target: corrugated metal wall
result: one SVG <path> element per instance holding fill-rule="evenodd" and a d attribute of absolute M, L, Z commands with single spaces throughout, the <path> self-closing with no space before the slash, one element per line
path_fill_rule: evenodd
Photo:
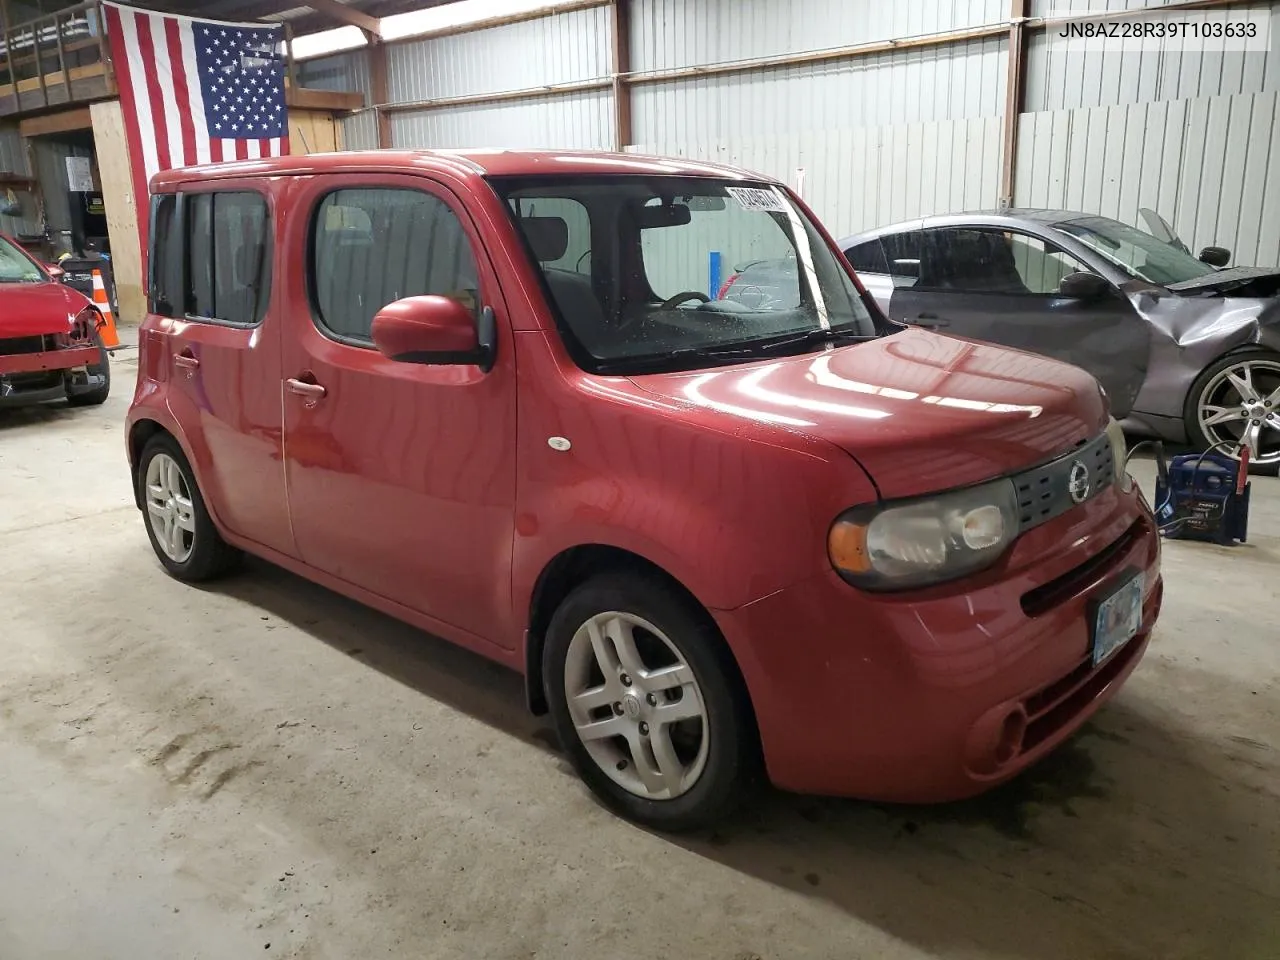
<path fill-rule="evenodd" d="M 632 67 L 639 71 L 670 69 L 712 63 L 728 62 L 962 29 L 1004 21 L 1009 11 L 1008 0 L 831 0 L 795 0 L 791 3 L 732 0 L 635 0 L 632 10 Z"/>
<path fill-rule="evenodd" d="M 436 99 L 488 94 L 605 79 L 611 74 L 610 8 L 601 6 L 473 32 L 389 46 L 388 81 L 391 102 L 403 104 Z M 613 102 L 607 89 L 534 97 L 522 101 L 437 108 L 393 114 L 392 140 L 396 147 L 523 147 L 608 148 L 613 142 Z"/>
<path fill-rule="evenodd" d="M 998 200 L 1008 43 L 1003 35 L 817 63 L 656 80 L 645 75 L 1005 24 L 1009 0 L 796 0 L 789 5 L 753 0 L 633 0 L 631 30 L 633 137 L 641 151 L 726 161 L 797 183 L 797 169 L 804 168 L 804 195 L 837 235 L 923 214 L 994 206 Z M 1145 53 L 1067 53 L 1042 29 L 1027 31 L 1026 111 L 1021 118 L 1015 202 L 1070 206 L 1136 223 L 1138 206 L 1149 205 L 1174 221 L 1188 243 L 1232 245 L 1239 262 L 1280 260 L 1280 187 L 1270 186 L 1279 167 L 1280 44 L 1269 54 L 1185 53 L 1156 42 Z M 390 46 L 390 100 L 399 103 L 482 95 L 607 79 L 611 73 L 608 7 L 597 7 L 479 31 Z M 614 115 L 612 94 L 604 89 L 487 104 L 459 105 L 393 114 L 393 139 L 396 146 L 611 147 Z M 306 65 L 305 82 L 334 89 L 368 89 L 367 62 L 359 52 Z M 1031 15 L 1163 6 L 1168 0 L 1033 0 Z M 346 141 L 352 148 L 376 146 L 375 116 L 365 111 L 346 120 Z M 1274 37 L 1280 37 L 1280 0 L 1260 1 L 1243 9 L 1271 12 Z"/>
<path fill-rule="evenodd" d="M 1065 50 L 1050 30 L 1035 31 L 1030 37 L 1027 48 L 1027 111 L 1032 112 L 1162 100 L 1172 100 L 1280 90 L 1280 4 L 1258 3 L 1233 9 L 1233 13 L 1271 12 L 1272 50 L 1268 53 L 1183 52 L 1156 38 L 1142 41 L 1143 52 L 1082 52 Z M 1079 2 L 1049 4 L 1040 0 L 1037 15 L 1061 14 L 1065 8 L 1074 10 L 1102 8 L 1103 4 Z M 1113 2 L 1108 6 L 1121 9 L 1161 6 L 1158 2 L 1134 3 Z"/>
<path fill-rule="evenodd" d="M 0 125 L 0 171 L 28 177 L 32 176 L 25 144 L 19 133 L 16 124 Z M 14 190 L 14 195 L 23 204 L 23 216 L 19 218 L 0 215 L 0 231 L 13 235 L 38 232 L 40 228 L 38 212 L 34 195 Z M 0 189 L 0 204 L 7 200 L 7 191 Z"/>
<path fill-rule="evenodd" d="M 1215 244 L 1232 249 L 1234 264 L 1280 264 L 1280 118 L 1280 93 L 1269 92 L 1025 114 L 1020 121 L 1017 203 L 1098 212 L 1140 226 L 1138 209 L 1148 207 L 1170 222 L 1193 251 Z"/>
<path fill-rule="evenodd" d="M 327 57 L 304 61 L 298 64 L 297 74 L 300 86 L 332 91 L 349 91 L 362 93 L 368 98 L 372 88 L 370 75 L 369 52 L 363 49 Z"/>

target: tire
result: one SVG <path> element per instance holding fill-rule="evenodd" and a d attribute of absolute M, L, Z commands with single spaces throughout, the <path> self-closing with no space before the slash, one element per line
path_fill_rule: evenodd
<path fill-rule="evenodd" d="M 104 379 L 101 385 L 89 390 L 74 392 L 68 387 L 67 394 L 68 405 L 75 407 L 95 406 L 104 403 L 108 398 L 110 390 L 111 380 L 110 358 L 108 352 L 101 342 L 101 335 L 95 332 L 94 338 L 98 345 L 100 358 L 98 363 L 88 367 L 89 374 L 102 375 Z"/>
<path fill-rule="evenodd" d="M 758 786 L 760 765 L 756 728 L 746 691 L 731 656 L 709 617 L 688 598 L 654 575 L 618 573 L 600 576 L 577 587 L 562 603 L 549 624 L 543 655 L 544 690 L 556 731 L 576 771 L 606 807 L 628 819 L 662 831 L 683 832 L 708 826 L 726 818 Z M 597 636 L 617 672 L 607 677 L 589 626 L 603 623 Z M 631 636 L 630 654 L 622 657 L 611 637 L 621 633 Z M 620 734 L 583 738 L 578 725 L 605 728 Z M 590 711 L 576 696 L 585 690 L 592 695 Z M 701 710 L 700 716 L 672 722 L 672 718 Z M 659 751 L 669 762 L 659 767 Z M 644 669 L 635 669 L 637 653 Z M 663 773 L 679 768 L 678 776 Z"/>
<path fill-rule="evenodd" d="M 140 456 L 135 481 L 148 536 L 159 560 L 170 575 L 184 582 L 204 582 L 226 574 L 238 564 L 242 554 L 222 539 L 209 514 L 189 463 L 180 446 L 171 435 L 162 433 L 154 436 L 146 443 Z M 179 528 L 180 548 L 174 549 L 172 539 L 167 547 L 160 539 L 170 517 Z M 167 499 L 173 512 L 166 518 L 155 519 L 153 504 Z M 161 489 L 176 496 L 156 496 Z M 148 481 L 162 478 L 154 489 Z"/>
<path fill-rule="evenodd" d="M 1246 381 L 1254 386 L 1253 398 L 1265 404 L 1280 385 L 1280 353 L 1260 348 L 1250 348 L 1228 354 L 1207 367 L 1194 382 L 1188 394 L 1184 411 L 1184 418 L 1189 440 L 1198 451 L 1205 451 L 1218 442 L 1236 443 L 1254 423 L 1243 414 L 1249 397 L 1234 384 L 1223 377 L 1234 369 L 1238 377 L 1246 369 L 1250 375 Z M 1280 403 L 1272 407 L 1253 408 L 1261 419 L 1259 444 L 1262 455 L 1254 459 L 1250 472 L 1274 476 L 1280 469 L 1280 427 L 1268 424 L 1280 424 Z M 1218 408 L 1229 418 L 1215 425 L 1202 423 L 1200 412 L 1203 407 Z M 1218 453 L 1227 452 L 1220 447 Z"/>

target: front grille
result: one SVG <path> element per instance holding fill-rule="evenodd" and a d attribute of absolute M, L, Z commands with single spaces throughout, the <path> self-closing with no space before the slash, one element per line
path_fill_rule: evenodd
<path fill-rule="evenodd" d="M 1021 599 L 1022 610 L 1029 617 L 1039 616 L 1071 598 L 1087 591 L 1100 583 L 1105 578 L 1110 567 L 1116 559 L 1129 551 L 1147 532 L 1148 521 L 1140 517 L 1115 540 L 1106 546 L 1097 554 L 1073 568 L 1065 574 L 1024 594 Z"/>
<path fill-rule="evenodd" d="M 1024 532 L 1051 520 L 1097 495 L 1114 481 L 1115 473 L 1114 455 L 1108 435 L 1104 433 L 1090 441 L 1081 443 L 1075 450 L 1051 462 L 1012 477 L 1017 492 L 1020 528 Z M 1072 472 L 1078 462 L 1085 468 L 1089 485 L 1087 495 L 1079 500 L 1073 499 L 1071 488 Z"/>
<path fill-rule="evenodd" d="M 51 335 L 10 338 L 0 338 L 0 355 L 17 355 L 38 353 L 56 349 L 56 337 Z"/>

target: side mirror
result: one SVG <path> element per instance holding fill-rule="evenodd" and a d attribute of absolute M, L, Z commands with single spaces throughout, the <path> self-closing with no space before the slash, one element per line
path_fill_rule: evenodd
<path fill-rule="evenodd" d="M 431 365 L 476 365 L 484 372 L 491 370 L 496 356 L 496 324 L 492 308 L 484 307 L 478 322 L 467 308 L 454 299 L 441 296 L 420 296 L 402 299 L 384 307 L 374 318 L 371 331 L 374 344 L 381 354 L 395 361 Z"/>
<path fill-rule="evenodd" d="M 1204 248 L 1200 253 L 1198 259 L 1205 264 L 1218 268 L 1227 266 L 1231 258 L 1231 251 L 1225 248 L 1214 246 L 1210 246 Z"/>
<path fill-rule="evenodd" d="M 65 271 L 59 266 L 51 264 L 43 264 L 44 268 L 51 278 L 53 280 L 59 282 L 65 277 Z"/>
<path fill-rule="evenodd" d="M 1087 272 L 1076 272 L 1066 276 L 1061 280 L 1059 290 L 1060 296 L 1073 299 L 1086 300 L 1093 300 L 1101 298 L 1109 292 L 1110 288 L 1109 282 L 1099 275 Z"/>

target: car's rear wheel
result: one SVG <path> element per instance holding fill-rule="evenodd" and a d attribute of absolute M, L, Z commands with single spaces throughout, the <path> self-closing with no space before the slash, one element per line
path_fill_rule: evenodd
<path fill-rule="evenodd" d="M 189 582 L 207 581 L 221 575 L 232 568 L 240 557 L 240 553 L 221 538 L 208 512 L 189 463 L 178 443 L 168 434 L 157 434 L 148 441 L 140 455 L 136 481 L 150 541 L 162 565 L 175 578 Z"/>
<path fill-rule="evenodd" d="M 544 655 L 545 692 L 559 736 L 580 776 L 607 806 L 630 819 L 662 830 L 679 831 L 705 826 L 726 817 L 758 781 L 754 721 L 737 671 L 711 620 L 684 595 L 654 576 L 620 574 L 602 576 L 580 586 L 565 599 L 549 625 Z"/>
<path fill-rule="evenodd" d="M 1242 445 L 1249 447 L 1251 464 L 1264 472 L 1272 472 L 1280 467 L 1280 354 L 1262 349 L 1251 349 L 1231 354 L 1210 365 L 1198 378 L 1189 394 L 1186 413 L 1187 428 L 1191 440 L 1203 451 L 1222 443 L 1217 452 L 1232 454 Z"/>

